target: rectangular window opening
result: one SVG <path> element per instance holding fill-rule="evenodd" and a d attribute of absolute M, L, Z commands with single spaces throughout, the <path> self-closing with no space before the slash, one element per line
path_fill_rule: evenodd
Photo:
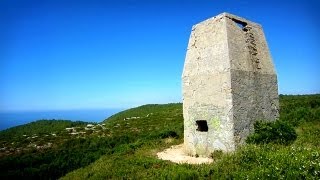
<path fill-rule="evenodd" d="M 208 132 L 208 128 L 207 121 L 205 120 L 197 120 L 196 123 L 197 125 L 197 129 L 195 130 L 202 132 Z"/>
<path fill-rule="evenodd" d="M 247 23 L 233 18 L 232 19 L 236 24 L 236 25 L 242 29 L 242 30 L 246 31 L 245 27 L 247 26 Z"/>

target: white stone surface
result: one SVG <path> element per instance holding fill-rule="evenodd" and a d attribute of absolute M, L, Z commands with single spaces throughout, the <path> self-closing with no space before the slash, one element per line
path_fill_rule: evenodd
<path fill-rule="evenodd" d="M 246 137 L 253 131 L 253 125 L 256 120 L 274 120 L 279 116 L 278 111 L 279 106 L 278 99 L 278 93 L 277 78 L 267 44 L 262 29 L 261 25 L 227 13 L 223 13 L 215 17 L 211 18 L 193 26 L 188 45 L 182 77 L 183 101 L 184 129 L 184 144 L 186 153 L 192 155 L 208 156 L 215 150 L 232 151 L 245 142 Z M 208 132 L 198 131 L 197 120 L 207 120 Z"/>

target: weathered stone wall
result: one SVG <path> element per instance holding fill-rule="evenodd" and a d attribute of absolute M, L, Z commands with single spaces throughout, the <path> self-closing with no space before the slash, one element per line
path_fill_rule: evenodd
<path fill-rule="evenodd" d="M 264 34 L 260 25 L 238 17 L 229 14 L 226 19 L 228 42 L 229 56 L 231 64 L 231 81 L 233 105 L 233 118 L 235 138 L 235 144 L 236 146 L 244 143 L 245 139 L 253 129 L 253 125 L 256 120 L 275 120 L 278 116 L 278 98 L 277 79 L 269 51 Z"/>
<path fill-rule="evenodd" d="M 278 117 L 278 102 L 277 79 L 269 52 L 261 26 L 236 16 L 224 13 L 193 26 L 188 46 L 182 78 L 183 84 L 184 139 L 186 153 L 193 155 L 196 154 L 206 156 L 215 150 L 220 149 L 224 151 L 233 151 L 236 147 L 244 142 L 246 137 L 253 129 L 253 123 L 258 119 L 266 119 L 273 120 Z M 207 129 L 201 129 L 205 120 Z"/>
<path fill-rule="evenodd" d="M 213 151 L 214 147 L 225 150 L 234 149 L 233 136 L 233 129 L 231 109 L 232 105 L 231 99 L 230 64 L 228 54 L 228 42 L 226 34 L 226 18 L 216 17 L 207 20 L 197 25 L 193 26 L 189 42 L 185 63 L 183 75 L 183 93 L 184 127 L 185 131 L 184 135 L 186 151 L 189 154 L 198 154 L 205 155 L 209 152 Z M 196 120 L 207 120 L 208 132 L 202 132 L 197 130 Z"/>

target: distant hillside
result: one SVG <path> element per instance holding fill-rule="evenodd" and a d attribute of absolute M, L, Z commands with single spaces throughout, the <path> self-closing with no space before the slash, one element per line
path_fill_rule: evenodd
<path fill-rule="evenodd" d="M 24 153 L 18 153 L 14 155 L 0 157 L 0 179 L 19 178 L 46 179 L 50 178 L 55 179 L 62 176 L 62 179 L 249 179 L 320 179 L 320 95 L 308 95 L 294 96 L 280 95 L 281 116 L 280 120 L 294 127 L 299 136 L 291 145 L 281 145 L 272 143 L 259 145 L 249 144 L 232 153 L 226 154 L 219 152 L 213 153 L 214 163 L 207 165 L 198 165 L 176 164 L 171 162 L 160 160 L 156 157 L 156 153 L 176 144 L 183 143 L 183 127 L 182 104 L 146 105 L 126 110 L 112 116 L 103 122 L 87 127 L 87 124 L 67 125 L 57 129 L 57 135 L 52 143 L 56 145 L 46 149 L 34 149 Z M 23 136 L 27 131 L 22 133 L 15 129 L 17 134 L 5 135 L 13 139 L 24 137 L 19 142 L 6 139 L 6 146 L 15 143 L 26 144 L 32 141 Z M 37 138 L 47 136 L 38 130 Z M 74 127 L 75 131 L 71 131 L 64 129 Z M 43 125 L 45 129 L 51 126 Z M 41 142 L 41 138 L 34 143 Z"/>
<path fill-rule="evenodd" d="M 0 132 L 0 141 L 11 140 L 18 138 L 19 139 L 23 138 L 25 134 L 25 136 L 31 136 L 34 134 L 48 134 L 57 133 L 63 131 L 65 128 L 75 126 L 87 124 L 86 122 L 79 122 L 81 121 L 74 122 L 66 120 L 37 120 L 39 121 L 32 122 L 27 124 L 14 127 L 1 131 Z"/>
<path fill-rule="evenodd" d="M 171 137 L 180 139 L 175 139 L 172 141 L 181 140 L 183 133 L 182 104 L 167 104 L 165 105 L 146 105 L 124 111 L 114 115 L 101 123 L 89 125 L 83 122 L 59 121 L 51 121 L 43 120 L 20 126 L 9 129 L 0 133 L 2 138 L 0 150 L 0 178 L 17 178 L 22 176 L 36 179 L 49 177 L 53 179 L 57 178 L 74 169 L 84 167 L 95 161 L 101 156 L 105 154 L 114 154 L 134 151 L 133 149 L 140 147 L 143 143 L 155 139 L 163 139 Z M 19 165 L 20 169 L 16 168 Z"/>
<path fill-rule="evenodd" d="M 124 135 L 138 137 L 145 137 L 156 136 L 156 134 L 161 132 L 164 133 L 172 131 L 181 136 L 183 133 L 183 126 L 182 103 L 173 103 L 171 104 L 166 104 L 162 105 L 156 104 L 145 105 L 123 111 L 114 115 L 110 117 L 103 122 L 110 128 L 110 135 Z"/>

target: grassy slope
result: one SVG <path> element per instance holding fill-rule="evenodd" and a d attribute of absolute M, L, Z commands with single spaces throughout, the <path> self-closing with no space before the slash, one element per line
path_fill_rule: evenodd
<path fill-rule="evenodd" d="M 110 131 L 110 136 L 127 136 L 134 139 L 138 138 L 151 138 L 162 134 L 165 136 L 166 133 L 175 132 L 181 136 L 183 132 L 183 127 L 182 120 L 183 122 L 182 111 L 182 104 L 176 103 L 177 104 L 171 103 L 173 104 L 159 105 L 146 105 L 135 108 L 130 109 L 114 115 L 105 120 L 106 126 Z"/>
<path fill-rule="evenodd" d="M 64 130 L 66 129 L 64 128 L 80 125 L 87 124 L 84 122 L 74 122 L 67 120 L 40 120 L 26 124 L 17 126 L 1 131 L 0 132 L 0 141 L 9 140 L 13 138 L 23 138 L 23 134 L 24 135 L 32 136 L 34 134 L 47 134 L 60 132 Z"/>
<path fill-rule="evenodd" d="M 0 178 L 9 179 L 17 179 L 22 177 L 30 179 L 46 179 L 50 178 L 55 179 L 60 177 L 71 171 L 88 165 L 104 155 L 133 151 L 144 144 L 139 142 L 147 142 L 153 139 L 162 139 L 170 136 L 175 137 L 181 136 L 183 132 L 182 119 L 181 104 L 169 104 L 167 105 L 146 105 L 141 107 L 125 111 L 110 118 L 104 127 L 97 126 L 95 130 L 85 130 L 86 123 L 82 122 L 60 121 L 53 121 L 43 120 L 12 128 L 0 132 Z M 77 131 L 84 131 L 86 134 L 71 135 L 64 128 L 77 126 Z M 35 146 L 47 145 L 51 143 L 49 148 L 39 149 Z M 129 120 L 123 120 L 125 117 L 136 117 Z M 172 119 L 181 119 L 178 121 L 172 121 Z M 55 132 L 55 136 L 50 134 Z"/>
<path fill-rule="evenodd" d="M 14 127 L 1 131 L 0 132 L 0 148 L 6 147 L 12 151 L 13 148 L 17 151 L 22 151 L 22 149 L 31 149 L 26 147 L 28 146 L 35 143 L 35 142 L 39 145 L 44 143 L 48 143 L 57 144 L 60 139 L 61 142 L 61 138 L 56 138 L 56 134 L 60 135 L 61 133 L 65 133 L 65 128 L 69 127 L 78 126 L 84 126 L 88 123 L 78 121 L 74 122 L 67 120 L 37 120 L 39 121 L 32 122 L 27 124 Z M 1 148 L 0 153 L 0 158 L 5 154 Z M 8 154 L 16 154 L 12 152 Z M 1 163 L 2 158 L 0 162 Z"/>
<path fill-rule="evenodd" d="M 166 161 L 163 161 L 156 158 L 156 153 L 174 144 L 178 144 L 183 142 L 183 129 L 182 104 L 156 105 L 147 105 L 125 111 L 117 114 L 109 118 L 105 123 L 110 129 L 109 136 L 113 136 L 129 138 L 131 139 L 130 143 L 124 144 L 114 147 L 113 152 L 100 157 L 97 161 L 87 166 L 76 170 L 66 175 L 63 179 L 103 179 L 108 178 L 157 179 L 165 179 L 206 178 L 223 179 L 230 178 L 243 179 L 247 178 L 252 179 L 260 178 L 265 179 L 277 179 L 281 178 L 292 179 L 301 179 L 307 178 L 316 179 L 320 179 L 320 95 L 313 95 L 309 96 L 280 96 L 281 110 L 281 120 L 289 122 L 296 127 L 298 138 L 292 145 L 287 146 L 271 144 L 261 145 L 247 145 L 233 153 L 227 154 L 215 154 L 215 163 L 208 165 L 190 165 L 184 164 L 180 165 Z M 131 117 L 141 117 L 134 119 L 123 120 Z"/>

